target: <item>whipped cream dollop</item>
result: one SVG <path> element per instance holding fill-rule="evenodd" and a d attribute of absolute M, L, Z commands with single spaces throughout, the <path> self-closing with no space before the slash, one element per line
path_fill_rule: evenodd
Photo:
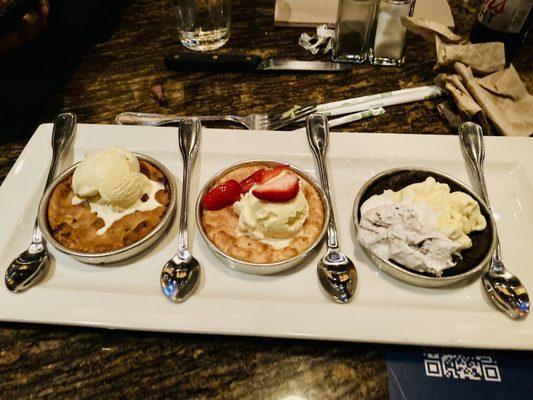
<path fill-rule="evenodd" d="M 481 213 L 479 205 L 471 196 L 462 192 L 451 192 L 449 185 L 436 182 L 435 178 L 429 177 L 423 182 L 412 184 L 398 191 L 386 190 L 383 194 L 370 197 L 360 207 L 361 220 L 359 225 L 358 238 L 361 244 L 383 258 L 394 260 L 407 267 L 419 271 L 427 271 L 440 276 L 443 269 L 454 266 L 453 255 L 460 255 L 460 251 L 472 247 L 472 242 L 468 235 L 473 231 L 480 231 L 486 228 L 486 221 Z"/>
<path fill-rule="evenodd" d="M 254 187 L 233 204 L 233 210 L 239 217 L 237 228 L 237 235 L 246 235 L 262 242 L 270 245 L 276 249 L 281 249 L 289 245 L 290 241 L 300 233 L 304 224 L 308 217 L 309 213 L 309 205 L 300 187 L 297 196 L 286 202 L 271 202 L 258 199 L 252 194 Z M 278 179 L 282 174 L 278 177 L 273 179 Z"/>
<path fill-rule="evenodd" d="M 103 235 L 112 224 L 127 215 L 132 214 L 137 211 L 150 211 L 162 205 L 155 198 L 157 191 L 166 189 L 162 183 L 153 181 L 140 172 L 139 160 L 128 150 L 116 148 L 110 148 L 99 151 L 88 156 L 76 167 L 72 180 L 72 187 L 74 194 L 72 201 L 73 206 L 87 200 L 92 212 L 96 213 L 104 222 L 104 226 L 97 231 L 97 235 Z"/>

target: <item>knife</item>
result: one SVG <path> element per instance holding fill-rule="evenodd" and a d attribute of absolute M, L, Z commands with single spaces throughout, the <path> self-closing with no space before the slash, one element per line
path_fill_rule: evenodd
<path fill-rule="evenodd" d="M 460 114 L 454 112 L 449 102 L 445 101 L 437 105 L 437 108 L 440 115 L 446 119 L 451 128 L 458 129 L 459 127 L 464 121 Z"/>
<path fill-rule="evenodd" d="M 304 61 L 282 58 L 271 58 L 263 59 L 262 57 L 254 55 L 222 54 L 180 53 L 166 58 L 165 63 L 167 68 L 174 71 L 181 70 L 197 70 L 217 72 L 284 71 L 305 71 L 312 72 L 331 73 L 345 71 L 352 69 L 350 64 L 337 63 L 326 61 Z"/>

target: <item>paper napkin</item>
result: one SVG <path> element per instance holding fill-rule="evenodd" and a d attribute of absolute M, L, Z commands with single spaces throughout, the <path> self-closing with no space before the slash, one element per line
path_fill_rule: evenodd
<path fill-rule="evenodd" d="M 402 18 L 402 22 L 408 30 L 435 44 L 437 62 L 435 68 L 445 71 L 436 78 L 437 83 L 444 87 L 453 98 L 459 109 L 470 118 L 482 110 L 488 118 L 501 134 L 512 136 L 529 136 L 533 134 L 533 97 L 528 92 L 514 67 L 505 68 L 505 56 L 503 43 L 498 42 L 473 44 L 466 39 L 453 33 L 448 27 L 433 21 L 411 17 Z"/>

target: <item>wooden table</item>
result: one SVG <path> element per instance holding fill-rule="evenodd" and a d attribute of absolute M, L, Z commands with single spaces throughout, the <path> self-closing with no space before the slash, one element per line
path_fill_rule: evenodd
<path fill-rule="evenodd" d="M 376 345 L 213 336 L 142 333 L 2 323 L 0 327 L 0 398 L 185 398 L 281 398 L 292 395 L 308 398 L 356 398 L 383 399 L 389 396 L 383 346 Z M 127 3 L 121 11 L 114 32 L 110 38 L 87 49 L 80 62 L 53 98 L 32 115 L 32 130 L 40 123 L 50 121 L 57 112 L 68 110 L 77 113 L 80 123 L 113 123 L 115 116 L 122 111 L 177 112 L 187 115 L 233 113 L 244 115 L 277 107 L 284 108 L 307 101 L 322 102 L 433 83 L 433 48 L 418 37 L 409 37 L 406 64 L 401 68 L 380 69 L 365 65 L 357 66 L 351 73 L 332 75 L 213 74 L 200 72 L 175 73 L 166 70 L 162 61 L 164 56 L 183 49 L 177 44 L 172 14 L 165 0 L 139 0 Z M 246 52 L 269 56 L 310 57 L 296 44 L 302 29 L 273 28 L 274 0 L 235 0 L 233 10 L 232 38 L 222 52 Z M 346 131 L 389 132 L 427 134 L 450 134 L 454 133 L 437 114 L 435 100 L 388 108 L 385 115 L 341 128 Z M 451 5 L 459 32 L 469 31 L 479 1 L 452 0 Z M 4 178 L 27 141 L 23 140 L 0 144 L 0 179 Z M 515 63 L 529 89 L 533 86 L 531 41 L 523 49 Z M 151 98 L 150 89 L 155 84 L 162 84 L 170 104 L 162 108 Z"/>

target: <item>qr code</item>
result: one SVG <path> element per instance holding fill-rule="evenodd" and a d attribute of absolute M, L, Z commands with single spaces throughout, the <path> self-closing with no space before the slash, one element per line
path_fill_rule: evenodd
<path fill-rule="evenodd" d="M 480 381 L 501 382 L 501 375 L 497 363 L 489 356 L 473 356 L 457 354 L 424 353 L 424 363 L 426 376 L 433 377 Z"/>

